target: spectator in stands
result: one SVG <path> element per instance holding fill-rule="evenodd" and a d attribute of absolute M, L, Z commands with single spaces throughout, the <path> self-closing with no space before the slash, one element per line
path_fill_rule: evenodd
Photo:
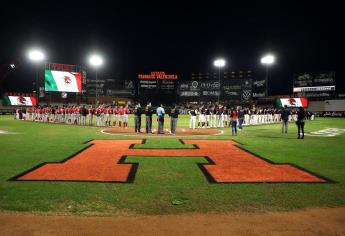
<path fill-rule="evenodd" d="M 291 114 L 291 112 L 287 109 L 287 105 L 285 105 L 284 108 L 281 113 L 282 127 L 282 133 L 285 133 L 283 132 L 287 133 L 288 129 L 288 125 L 289 117 Z"/>
<path fill-rule="evenodd" d="M 298 139 L 304 139 L 304 129 L 305 123 L 306 113 L 303 107 L 300 107 L 297 113 L 297 119 L 296 123 L 298 128 Z M 301 135 L 302 132 L 302 137 Z"/>

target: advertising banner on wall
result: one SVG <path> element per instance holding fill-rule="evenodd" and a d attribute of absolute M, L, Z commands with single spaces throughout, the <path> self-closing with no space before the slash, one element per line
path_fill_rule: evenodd
<path fill-rule="evenodd" d="M 199 99 L 200 95 L 200 85 L 199 81 L 182 81 L 184 82 L 179 82 L 179 95 L 182 100 L 187 99 L 187 100 L 194 99 Z"/>
<path fill-rule="evenodd" d="M 220 95 L 220 83 L 219 81 L 215 81 L 210 80 L 206 81 L 201 81 L 199 82 L 200 84 L 201 98 L 202 100 L 209 99 L 218 98 Z"/>
<path fill-rule="evenodd" d="M 176 83 L 177 85 L 176 81 L 172 80 L 159 80 L 159 93 L 164 94 L 176 94 Z"/>
<path fill-rule="evenodd" d="M 222 84 L 222 99 L 229 100 L 242 100 L 246 101 L 251 99 L 252 95 L 252 80 L 250 79 L 230 79 L 232 80 L 223 81 Z"/>
<path fill-rule="evenodd" d="M 253 79 L 252 86 L 252 97 L 255 98 L 261 98 L 266 96 L 266 80 L 264 79 Z"/>
<path fill-rule="evenodd" d="M 36 106 L 37 102 L 35 97 L 17 96 L 5 96 L 3 100 L 4 105 L 7 106 Z"/>
<path fill-rule="evenodd" d="M 132 80 L 107 79 L 102 79 L 102 80 L 90 80 L 87 81 L 87 91 L 88 95 L 93 96 L 97 95 L 96 94 L 96 86 L 97 88 L 97 94 L 100 96 L 120 96 L 118 97 L 124 96 L 126 97 L 135 95 L 135 88 L 134 81 Z"/>

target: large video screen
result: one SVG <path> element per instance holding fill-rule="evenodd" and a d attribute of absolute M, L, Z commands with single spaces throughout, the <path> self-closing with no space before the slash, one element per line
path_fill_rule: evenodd
<path fill-rule="evenodd" d="M 11 106 L 36 106 L 36 99 L 35 97 L 17 96 L 5 96 L 4 99 L 4 105 Z"/>
<path fill-rule="evenodd" d="M 82 74 L 79 72 L 53 71 L 55 70 L 45 70 L 45 91 L 67 92 L 81 92 L 82 90 Z"/>
<path fill-rule="evenodd" d="M 294 76 L 294 81 L 293 92 L 320 92 L 331 91 L 335 91 L 335 72 L 331 71 L 330 72 L 316 73 L 309 73 L 299 74 Z"/>

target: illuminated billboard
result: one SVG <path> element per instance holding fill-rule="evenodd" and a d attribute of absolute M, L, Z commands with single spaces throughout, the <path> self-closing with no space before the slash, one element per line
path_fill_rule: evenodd
<path fill-rule="evenodd" d="M 56 71 L 52 70 L 47 70 L 46 68 L 45 73 L 45 91 L 67 92 L 79 92 L 79 94 L 82 90 L 82 74 L 79 72 Z"/>
<path fill-rule="evenodd" d="M 277 106 L 280 107 L 285 107 L 285 105 L 290 108 L 297 107 L 304 107 L 304 108 L 308 106 L 308 100 L 305 98 L 280 98 L 282 99 L 277 99 Z"/>
<path fill-rule="evenodd" d="M 158 72 L 152 72 L 149 74 L 138 74 L 138 79 L 149 79 L 147 80 L 154 79 L 171 80 L 175 80 L 179 78 L 178 77 L 176 74 L 167 74 L 164 72 L 160 71 Z"/>

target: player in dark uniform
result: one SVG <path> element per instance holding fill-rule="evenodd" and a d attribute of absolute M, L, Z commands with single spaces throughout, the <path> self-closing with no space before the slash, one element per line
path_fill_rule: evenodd
<path fill-rule="evenodd" d="M 209 107 L 205 109 L 206 121 L 206 128 L 209 128 L 210 126 L 210 118 L 211 116 L 210 107 Z"/>
<path fill-rule="evenodd" d="M 145 111 L 146 125 L 146 133 L 153 133 L 152 128 L 152 115 L 154 111 L 152 109 L 150 104 L 149 103 L 146 107 Z"/>
<path fill-rule="evenodd" d="M 135 131 L 136 133 L 140 133 L 141 131 L 141 113 L 142 115 L 140 104 L 139 104 L 135 107 L 134 111 L 135 125 Z"/>

